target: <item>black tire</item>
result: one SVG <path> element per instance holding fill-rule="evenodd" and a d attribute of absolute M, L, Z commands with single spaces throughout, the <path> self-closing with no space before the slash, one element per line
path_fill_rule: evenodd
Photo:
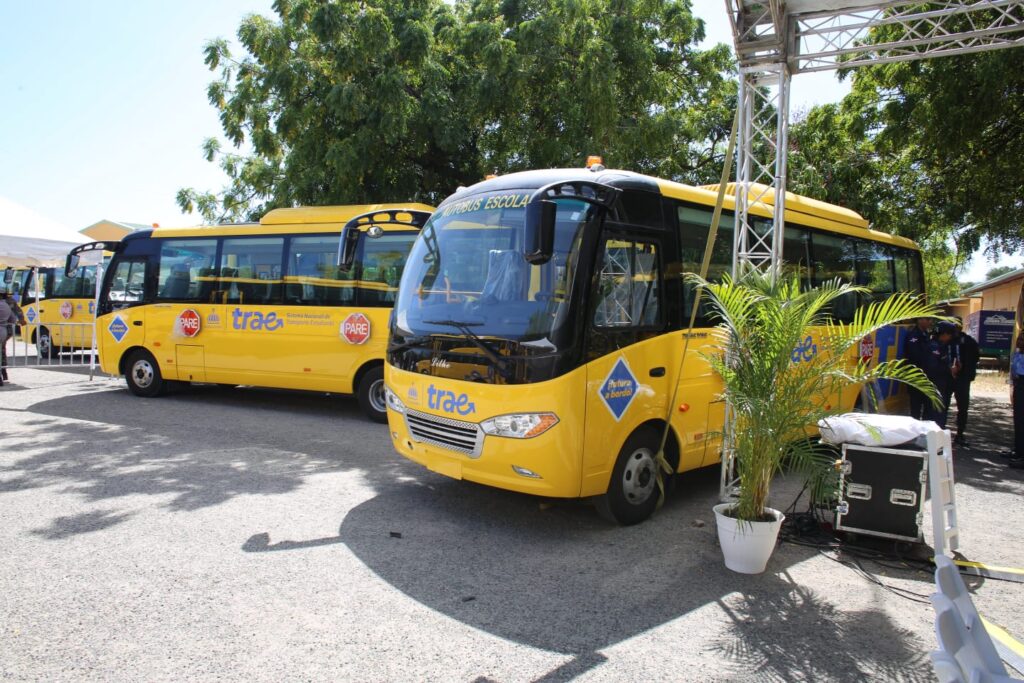
<path fill-rule="evenodd" d="M 129 354 L 125 361 L 124 368 L 127 385 L 130 392 L 137 396 L 148 398 L 160 396 L 165 392 L 168 384 L 162 377 L 158 364 L 150 353 L 141 348 Z"/>
<path fill-rule="evenodd" d="M 357 397 L 359 404 L 365 415 L 375 422 L 380 423 L 387 423 L 386 403 L 384 393 L 384 372 L 382 366 L 376 366 L 367 371 L 360 380 L 357 390 Z"/>
<path fill-rule="evenodd" d="M 52 340 L 52 336 L 49 330 L 44 327 L 40 327 L 37 333 L 36 343 L 38 355 L 41 358 L 54 359 L 58 358 L 60 351 L 59 347 L 54 347 Z"/>
<path fill-rule="evenodd" d="M 607 492 L 595 500 L 599 514 L 610 521 L 626 526 L 636 524 L 649 518 L 656 509 L 659 497 L 656 456 L 660 445 L 661 435 L 654 427 L 645 426 L 635 431 L 626 441 L 621 449 L 613 469 Z"/>

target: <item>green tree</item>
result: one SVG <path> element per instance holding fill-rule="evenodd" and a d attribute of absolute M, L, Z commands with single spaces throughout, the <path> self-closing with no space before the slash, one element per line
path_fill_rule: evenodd
<path fill-rule="evenodd" d="M 433 203 L 491 171 L 506 172 L 532 167 L 581 166 L 587 154 L 603 154 L 607 163 L 689 182 L 712 182 L 720 165 L 735 102 L 729 51 L 724 45 L 703 52 L 694 47 L 703 37 L 703 22 L 693 17 L 688 0 L 410 0 L 276 0 L 275 20 L 253 15 L 244 19 L 237 35 L 247 54 L 234 58 L 223 39 L 206 46 L 206 63 L 218 76 L 208 89 L 209 100 L 219 111 L 228 151 L 214 137 L 204 143 L 205 156 L 223 167 L 230 181 L 220 194 L 183 188 L 176 197 L 183 211 L 198 209 L 207 220 L 253 218 L 270 208 L 289 205 L 419 200 Z"/>
<path fill-rule="evenodd" d="M 1016 270 L 1016 268 L 1009 266 L 998 266 L 988 270 L 985 276 L 986 281 L 991 280 Z"/>
<path fill-rule="evenodd" d="M 353 203 L 396 200 L 431 200 L 481 173 L 475 149 L 479 134 L 466 120 L 452 91 L 453 74 L 461 72 L 460 58 L 445 40 L 457 22 L 452 9 L 440 0 L 389 0 L 322 2 L 315 0 L 275 0 L 276 21 L 254 14 L 244 18 L 237 35 L 247 54 L 236 60 L 223 39 L 213 40 L 205 47 L 205 63 L 220 76 L 208 88 L 209 101 L 218 109 L 225 138 L 235 149 L 225 152 L 215 137 L 204 142 L 206 158 L 219 161 L 230 182 L 220 195 L 188 189 L 180 190 L 177 199 L 183 210 L 198 209 L 207 220 L 253 218 L 270 208 L 300 204 Z"/>

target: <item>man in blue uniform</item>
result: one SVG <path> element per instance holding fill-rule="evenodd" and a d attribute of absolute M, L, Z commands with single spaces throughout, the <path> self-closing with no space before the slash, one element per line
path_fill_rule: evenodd
<path fill-rule="evenodd" d="M 905 339 L 901 356 L 911 364 L 919 368 L 927 373 L 927 369 L 929 361 L 929 353 L 931 318 L 919 318 L 916 322 L 916 326 Z M 909 388 L 910 408 L 910 416 L 916 419 L 923 419 L 927 401 L 923 393 L 913 388 Z"/>
<path fill-rule="evenodd" d="M 954 366 L 954 360 L 951 352 L 952 342 L 956 333 L 956 325 L 949 322 L 940 322 L 937 327 L 936 334 L 929 342 L 925 373 L 935 386 L 941 400 L 941 405 L 937 407 L 930 402 L 926 403 L 923 419 L 934 421 L 942 428 L 946 428 L 947 417 L 957 372 Z"/>
<path fill-rule="evenodd" d="M 953 392 L 957 406 L 957 432 L 955 441 L 958 445 L 967 447 L 966 434 L 967 422 L 970 399 L 970 385 L 975 380 L 980 356 L 980 350 L 978 342 L 970 335 L 963 331 L 962 324 L 959 320 L 956 325 L 957 333 L 954 337 L 951 347 L 951 352 L 953 359 L 953 365 L 956 369 Z"/>

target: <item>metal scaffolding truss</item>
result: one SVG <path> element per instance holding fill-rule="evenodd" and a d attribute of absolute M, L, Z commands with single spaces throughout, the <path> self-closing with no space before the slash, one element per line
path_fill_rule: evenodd
<path fill-rule="evenodd" d="M 882 3 L 880 7 L 862 9 L 858 11 L 810 13 L 793 17 L 793 38 L 798 46 L 788 60 L 794 73 L 809 72 L 918 59 L 943 55 L 963 54 L 1024 45 L 1024 3 L 1019 0 L 996 0 L 968 2 L 947 1 L 924 6 L 919 3 L 895 2 Z M 872 42 L 864 41 L 867 29 L 886 27 L 885 37 Z"/>
<path fill-rule="evenodd" d="M 794 74 L 979 52 L 1024 45 L 1024 0 L 881 0 L 724 0 L 732 25 L 739 70 L 739 113 L 733 275 L 747 268 L 763 268 L 780 263 L 784 227 L 790 80 Z M 722 476 L 722 498 L 726 499 L 736 483 L 727 423 Z M 772 230 L 765 231 L 762 220 L 754 220 L 754 206 L 773 215 Z"/>

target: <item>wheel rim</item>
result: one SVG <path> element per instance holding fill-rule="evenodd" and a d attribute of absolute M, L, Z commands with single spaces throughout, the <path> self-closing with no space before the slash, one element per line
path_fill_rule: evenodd
<path fill-rule="evenodd" d="M 373 382 L 369 389 L 368 396 L 369 402 L 372 408 L 378 412 L 386 412 L 386 407 L 385 388 L 383 379 Z"/>
<path fill-rule="evenodd" d="M 50 337 L 48 332 L 44 332 L 39 335 L 39 343 L 38 348 L 39 352 L 43 355 L 48 355 L 51 347 L 51 342 Z"/>
<path fill-rule="evenodd" d="M 131 373 L 133 381 L 139 388 L 147 388 L 153 383 L 154 377 L 154 369 L 152 365 L 148 360 L 140 359 L 133 364 Z"/>
<path fill-rule="evenodd" d="M 656 464 L 653 452 L 648 448 L 639 448 L 629 455 L 622 476 L 622 491 L 627 501 L 634 505 L 640 505 L 647 501 L 653 492 L 656 485 Z"/>

